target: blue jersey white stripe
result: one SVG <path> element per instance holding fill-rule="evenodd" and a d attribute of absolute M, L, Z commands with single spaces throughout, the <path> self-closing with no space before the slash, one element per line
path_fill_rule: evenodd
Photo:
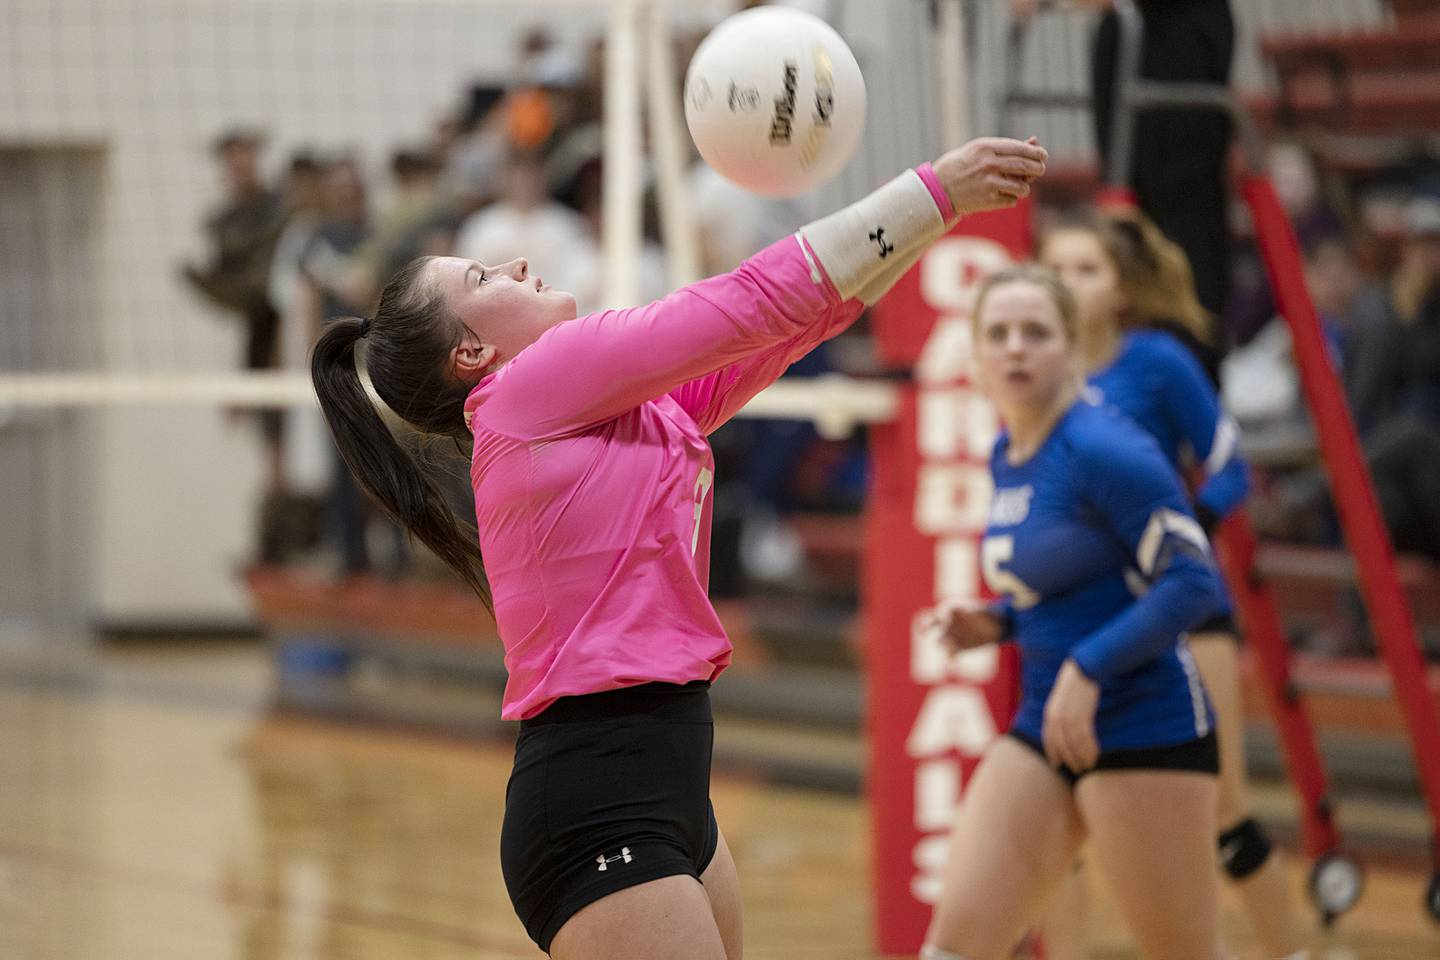
<path fill-rule="evenodd" d="M 1179 479 L 1152 438 L 1116 410 L 1079 402 L 1066 413 L 1031 459 L 1017 466 L 1007 462 L 1008 437 L 1001 435 L 991 462 L 996 491 L 982 552 L 982 568 L 990 589 L 1007 599 L 1021 653 L 1022 698 L 1013 729 L 1040 739 L 1044 705 L 1061 665 L 1069 658 L 1102 687 L 1096 727 L 1102 751 L 1163 746 L 1195 739 L 1211 729 L 1209 708 L 1181 635 L 1220 609 L 1220 593 L 1206 538 L 1191 513 Z"/>
<path fill-rule="evenodd" d="M 1209 542 L 1198 522 L 1193 517 L 1168 508 L 1161 508 L 1152 514 L 1141 537 L 1136 557 L 1139 570 L 1147 579 L 1153 577 L 1161 546 L 1167 536 L 1173 535 L 1188 543 L 1202 556 L 1208 559 L 1210 554 Z"/>
<path fill-rule="evenodd" d="M 1229 415 L 1223 415 L 1217 422 L 1210 452 L 1204 459 L 1204 467 L 1207 477 L 1212 477 L 1220 473 L 1234 461 L 1238 454 L 1238 427 Z"/>
<path fill-rule="evenodd" d="M 1177 655 L 1184 670 L 1191 699 L 1196 737 L 1203 737 L 1212 729 L 1212 725 L 1204 688 L 1198 669 L 1187 643 L 1182 639 L 1178 642 Z"/>

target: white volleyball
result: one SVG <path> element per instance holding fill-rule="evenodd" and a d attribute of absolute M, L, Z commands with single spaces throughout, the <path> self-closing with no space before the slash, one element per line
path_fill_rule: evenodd
<path fill-rule="evenodd" d="M 757 194 L 780 197 L 809 191 L 835 175 L 851 157 L 863 130 L 866 102 L 865 82 L 854 56 L 840 35 L 821 19 L 797 9 L 763 5 L 724 19 L 700 44 L 688 68 L 684 91 L 686 121 L 692 137 L 703 159 L 722 176 Z"/>

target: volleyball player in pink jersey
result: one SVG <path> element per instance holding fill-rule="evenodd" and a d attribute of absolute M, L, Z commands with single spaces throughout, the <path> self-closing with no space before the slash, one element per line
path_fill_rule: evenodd
<path fill-rule="evenodd" d="M 854 321 L 962 214 L 1013 205 L 1043 171 L 1046 152 L 1033 141 L 975 140 L 765 249 L 728 274 L 694 283 L 650 305 L 576 318 L 574 297 L 545 286 L 523 259 L 493 266 L 456 258 L 426 258 L 407 265 L 384 288 L 374 319 L 338 320 L 318 340 L 311 366 L 317 394 L 342 456 L 376 501 L 458 572 L 493 607 L 510 671 L 501 715 L 521 721 L 501 840 L 502 866 L 512 903 L 536 944 L 556 958 L 734 960 L 742 956 L 739 894 L 734 865 L 708 803 L 712 729 L 707 686 L 729 663 L 731 648 L 706 593 L 713 462 L 706 438 L 795 360 Z M 360 382 L 355 359 L 362 340 L 365 365 L 378 397 L 415 428 L 469 445 L 477 528 L 453 515 L 440 491 L 387 429 Z"/>

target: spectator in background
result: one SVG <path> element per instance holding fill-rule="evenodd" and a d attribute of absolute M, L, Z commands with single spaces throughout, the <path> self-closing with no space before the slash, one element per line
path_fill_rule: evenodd
<path fill-rule="evenodd" d="M 369 305 L 367 287 L 358 277 L 353 257 L 370 235 L 365 185 L 354 160 L 342 158 L 330 161 L 325 168 L 322 181 L 322 201 L 319 222 L 301 258 L 301 274 L 321 296 L 321 321 L 362 311 Z"/>
<path fill-rule="evenodd" d="M 507 98 L 507 129 L 512 148 L 518 151 L 545 153 L 559 141 L 576 120 L 578 103 L 577 92 L 583 77 L 583 66 L 572 54 L 557 46 L 552 45 L 526 61 L 519 74 L 521 84 L 511 90 Z"/>
<path fill-rule="evenodd" d="M 591 210 L 590 204 L 600 203 L 600 174 L 604 137 L 602 121 L 603 102 L 604 40 L 596 40 L 589 46 L 583 63 L 573 65 L 578 69 L 576 82 L 562 94 L 565 123 L 555 134 L 544 152 L 544 165 L 552 196 L 598 224 L 599 214 Z M 598 242 L 598 229 L 594 234 Z M 667 283 L 664 292 L 670 291 Z"/>
<path fill-rule="evenodd" d="M 370 283 L 363 271 L 358 268 L 354 258 L 370 235 L 365 185 L 355 161 L 337 158 L 326 165 L 323 177 L 322 206 L 319 224 L 301 259 L 301 268 L 314 308 L 312 327 L 317 330 L 332 319 L 363 313 L 369 308 Z M 330 497 L 330 520 L 338 542 L 341 572 L 345 575 L 363 574 L 372 568 L 367 533 L 373 510 L 339 457 L 338 451 L 332 451 L 332 474 Z M 391 573 L 398 573 L 403 565 L 402 544 L 397 535 Z"/>
<path fill-rule="evenodd" d="M 183 275 L 208 301 L 239 318 L 244 325 L 244 368 L 252 370 L 273 368 L 277 361 L 278 312 L 271 298 L 268 281 L 273 254 L 288 214 L 281 196 L 264 184 L 258 167 L 262 138 L 253 131 L 236 128 L 219 135 L 211 149 L 220 166 L 226 194 L 220 207 L 205 220 L 204 228 L 212 249 L 206 265 L 184 264 Z M 264 446 L 266 486 L 258 520 L 258 552 L 263 562 L 275 556 L 275 498 L 281 488 L 283 413 L 278 410 L 260 410 L 255 417 Z"/>
<path fill-rule="evenodd" d="M 531 271 L 556 288 L 573 291 L 582 314 L 596 307 L 600 291 L 593 289 L 600 272 L 594 265 L 600 255 L 581 215 L 549 197 L 542 168 L 534 157 L 517 153 L 509 159 L 502 178 L 500 195 L 493 204 L 473 214 L 463 222 L 455 243 L 455 256 L 490 263 L 504 263 L 528 253 Z"/>
<path fill-rule="evenodd" d="M 1301 248 L 1307 252 L 1307 259 L 1316 254 L 1333 262 L 1338 250 L 1332 247 L 1325 253 L 1327 243 L 1350 246 L 1347 224 L 1326 199 L 1314 159 L 1305 148 L 1295 143 L 1282 142 L 1271 145 L 1266 152 L 1267 172 L 1294 229 Z M 1226 331 L 1231 345 L 1247 345 L 1276 317 L 1277 307 L 1257 249 L 1252 245 L 1237 257 L 1234 267 L 1234 287 L 1225 318 Z M 1353 250 L 1346 256 L 1353 262 Z"/>
<path fill-rule="evenodd" d="M 574 114 L 571 120 L 575 126 L 599 125 L 603 118 L 603 101 L 605 62 L 605 42 L 602 36 L 591 41 L 584 51 L 581 81 L 574 91 Z M 676 62 L 688 64 L 688 58 Z"/>
<path fill-rule="evenodd" d="M 452 199 L 460 215 L 472 213 L 493 199 L 500 189 L 500 179 L 509 150 L 506 128 L 505 92 L 502 87 L 477 84 L 471 87 L 452 131 L 443 127 L 437 138 L 437 154 L 443 157 L 442 190 Z"/>
<path fill-rule="evenodd" d="M 1357 301 L 1346 367 L 1346 385 L 1384 515 L 1398 550 L 1419 552 L 1440 561 L 1440 421 L 1440 197 L 1421 195 L 1408 202 L 1404 215 L 1405 237 L 1397 265 L 1386 285 L 1364 292 Z"/>
<path fill-rule="evenodd" d="M 1349 232 L 1345 222 L 1327 199 L 1315 159 L 1307 149 L 1298 143 L 1281 141 L 1270 145 L 1266 152 L 1267 173 L 1303 247 L 1314 248 L 1328 240 L 1344 239 Z"/>
<path fill-rule="evenodd" d="M 420 256 L 447 255 L 453 247 L 460 220 L 450 199 L 444 194 L 441 184 L 442 164 L 431 154 L 422 150 L 399 149 L 392 155 L 390 168 L 394 185 L 390 206 L 376 219 L 372 235 L 354 254 L 352 266 L 357 273 L 357 284 L 363 284 L 363 295 L 357 298 L 366 303 L 377 297 L 385 282 L 409 261 Z"/>
<path fill-rule="evenodd" d="M 453 197 L 443 188 L 444 167 L 438 155 L 430 150 L 398 149 L 392 154 L 390 166 L 393 190 L 388 207 L 375 218 L 373 233 L 351 257 L 358 289 L 363 289 L 366 304 L 374 302 L 387 282 L 411 260 L 426 256 L 449 256 L 463 218 Z M 436 480 L 457 509 L 471 506 L 472 492 L 467 479 L 467 459 L 458 457 L 446 444 L 440 444 L 426 452 L 438 466 L 448 461 L 451 468 L 447 476 L 442 468 Z M 381 515 L 374 519 L 385 526 L 394 539 L 394 565 L 398 568 L 414 559 L 403 539 L 402 531 Z M 413 438 L 410 428 L 396 423 L 397 432 Z"/>
<path fill-rule="evenodd" d="M 1402 247 L 1388 284 L 1366 291 L 1358 301 L 1354 335 L 1354 362 L 1350 365 L 1347 380 L 1356 418 L 1363 433 L 1385 421 L 1409 414 L 1431 424 L 1440 423 L 1440 198 L 1420 194 L 1405 204 Z"/>
<path fill-rule="evenodd" d="M 285 178 L 282 195 L 285 213 L 285 225 L 276 243 L 269 269 L 267 291 L 269 299 L 281 317 L 280 355 L 281 365 L 287 365 L 291 359 L 286 349 L 287 341 L 284 331 L 288 320 L 296 312 L 302 278 L 300 264 L 302 256 L 309 247 L 318 228 L 323 208 L 323 165 L 309 150 L 301 150 L 292 155 Z M 304 339 L 307 349 L 314 336 L 308 334 Z"/>
<path fill-rule="evenodd" d="M 1294 358 L 1289 326 L 1282 317 L 1272 316 L 1256 335 L 1228 355 L 1222 371 L 1225 404 L 1240 424 L 1251 448 L 1265 453 L 1249 505 L 1250 516 L 1257 530 L 1264 536 L 1290 542 L 1333 544 L 1339 537 L 1325 473 L 1315 459 L 1314 440 Z M 1336 368 L 1345 368 L 1354 324 L 1353 316 L 1363 280 L 1354 252 L 1343 238 L 1330 236 L 1304 247 L 1306 280 Z"/>
<path fill-rule="evenodd" d="M 306 407 L 273 412 L 279 431 L 271 468 L 271 481 L 261 506 L 259 557 L 260 563 L 279 563 L 316 546 L 321 538 L 324 492 L 330 481 L 330 445 L 317 409 Z M 268 277 L 268 297 L 279 315 L 274 366 L 294 372 L 307 370 L 309 351 L 318 333 L 301 269 L 301 260 L 314 239 L 323 211 L 323 166 L 309 151 L 299 151 L 291 157 L 283 187 L 285 226 L 275 246 Z"/>
<path fill-rule="evenodd" d="M 204 222 L 213 249 L 208 263 L 203 267 L 187 264 L 182 270 L 187 280 L 214 304 L 238 315 L 246 325 L 245 366 L 250 369 L 269 368 L 274 362 L 277 313 L 268 296 L 267 283 L 273 249 L 284 225 L 285 213 L 281 197 L 264 185 L 259 172 L 260 135 L 252 131 L 237 129 L 222 134 L 214 143 L 213 152 L 221 166 L 226 196 L 220 208 Z"/>
<path fill-rule="evenodd" d="M 1362 289 L 1364 279 L 1353 249 L 1343 235 L 1335 234 L 1303 245 L 1307 284 L 1337 369 L 1342 369 L 1353 322 L 1352 317 L 1357 297 Z"/>
<path fill-rule="evenodd" d="M 1247 341 L 1229 354 L 1222 368 L 1222 380 L 1227 407 L 1246 428 L 1259 430 L 1280 425 L 1289 426 L 1305 422 L 1308 416 L 1301 393 L 1293 354 L 1289 327 L 1284 318 L 1275 314 L 1273 302 L 1266 322 Z M 1356 303 L 1362 287 L 1362 276 L 1350 245 L 1341 237 L 1327 237 L 1304 247 L 1304 265 L 1307 284 L 1336 369 L 1342 369 Z"/>

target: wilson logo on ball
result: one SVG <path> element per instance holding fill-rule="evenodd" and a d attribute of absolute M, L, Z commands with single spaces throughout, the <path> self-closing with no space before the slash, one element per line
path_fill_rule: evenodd
<path fill-rule="evenodd" d="M 856 60 L 840 35 L 818 18 L 794 8 L 768 6 L 751 9 L 726 19 L 701 43 L 688 67 L 684 100 L 686 122 L 701 157 L 719 174 L 747 190 L 767 196 L 789 196 L 811 190 L 836 174 L 852 156 L 863 130 L 866 104 L 865 85 Z"/>
<path fill-rule="evenodd" d="M 730 85 L 727 101 L 727 105 L 732 112 L 739 111 L 750 112 L 759 108 L 761 99 L 758 90 L 752 87 L 741 87 L 732 81 Z"/>
<path fill-rule="evenodd" d="M 798 71 L 794 62 L 787 62 L 784 67 L 783 94 L 775 98 L 775 112 L 771 123 L 770 140 L 771 145 L 787 144 L 791 142 L 796 101 L 796 79 Z"/>

